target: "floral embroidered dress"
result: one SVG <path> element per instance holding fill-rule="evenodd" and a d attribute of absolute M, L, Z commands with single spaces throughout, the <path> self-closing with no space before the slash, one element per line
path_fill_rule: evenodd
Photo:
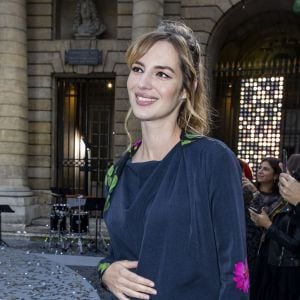
<path fill-rule="evenodd" d="M 138 267 L 134 272 L 155 282 L 158 295 L 149 298 L 161 300 L 213 300 L 217 299 L 222 300 L 248 299 L 248 271 L 246 259 L 244 212 L 241 185 L 240 168 L 236 159 L 230 150 L 222 142 L 212 139 L 183 133 L 180 141 L 166 156 L 162 161 L 153 161 L 142 163 L 132 163 L 130 159 L 139 146 L 137 145 L 109 170 L 106 179 L 108 193 L 104 216 L 111 239 L 110 254 L 100 262 L 98 268 L 100 277 L 112 262 L 120 260 L 139 260 Z"/>

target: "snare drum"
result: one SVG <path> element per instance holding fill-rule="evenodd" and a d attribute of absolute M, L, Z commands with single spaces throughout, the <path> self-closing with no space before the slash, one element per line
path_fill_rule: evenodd
<path fill-rule="evenodd" d="M 66 204 L 56 203 L 58 204 L 53 204 L 52 208 L 52 212 L 53 211 L 55 215 L 67 215 L 68 209 L 67 205 Z"/>
<path fill-rule="evenodd" d="M 80 224 L 80 232 L 82 233 L 86 233 L 88 232 L 89 222 L 89 216 L 87 212 L 82 212 L 81 211 L 80 216 L 78 212 L 70 215 L 70 228 L 72 233 L 79 233 L 79 222 Z"/>

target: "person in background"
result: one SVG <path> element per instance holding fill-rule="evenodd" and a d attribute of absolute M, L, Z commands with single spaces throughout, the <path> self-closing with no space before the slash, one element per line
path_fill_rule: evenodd
<path fill-rule="evenodd" d="M 300 202 L 300 171 L 296 171 L 300 169 L 300 167 L 296 164 L 300 162 L 299 156 L 300 158 L 300 154 L 294 154 L 290 157 L 289 162 L 289 169 L 291 173 L 291 174 L 286 173 L 282 173 L 280 174 L 279 183 L 279 190 L 282 197 L 287 201 L 293 205 L 297 206 Z"/>
<path fill-rule="evenodd" d="M 264 207 L 266 212 L 270 206 L 277 201 L 280 197 L 278 184 L 279 180 L 279 176 L 281 172 L 280 160 L 274 157 L 267 157 L 262 160 L 260 165 L 257 171 L 256 178 L 256 184 L 252 183 L 249 179 L 243 178 L 242 184 L 244 189 L 250 190 L 253 194 L 253 198 L 251 202 L 251 207 L 252 207 L 259 211 Z"/>
<path fill-rule="evenodd" d="M 287 202 L 284 198 L 280 198 L 277 202 L 273 203 L 269 209 L 267 214 L 264 208 L 260 214 L 249 209 L 251 218 L 256 225 L 262 227 L 264 230 L 259 249 L 258 256 L 251 287 L 251 299 L 258 300 L 283 300 L 281 299 L 293 300 L 300 299 L 300 211 L 296 206 Z M 300 170 L 300 155 L 296 157 L 291 156 L 287 164 L 287 168 L 291 174 L 297 174 Z M 281 175 L 284 179 L 286 177 Z"/>
<path fill-rule="evenodd" d="M 252 182 L 253 178 L 253 172 L 251 168 L 248 163 L 244 160 L 240 158 L 238 158 L 242 171 L 242 184 L 244 181 L 248 181 Z M 243 193 L 245 205 L 248 206 L 252 200 L 253 199 L 253 195 L 252 191 L 245 186 L 243 184 Z"/>
<path fill-rule="evenodd" d="M 298 205 L 300 202 L 300 182 L 296 181 L 295 178 L 290 175 L 286 173 L 282 173 L 280 176 L 279 181 L 280 182 L 279 189 L 280 193 L 285 200 L 294 205 Z"/>
<path fill-rule="evenodd" d="M 100 262 L 98 268 L 102 284 L 111 292 L 112 299 L 203 300 L 235 300 L 248 299 L 248 271 L 246 259 L 245 226 L 242 196 L 240 167 L 235 156 L 229 148 L 219 141 L 205 136 L 208 132 L 210 120 L 209 108 L 200 45 L 191 29 L 182 23 L 173 21 L 163 21 L 157 30 L 141 36 L 129 47 L 126 56 L 130 72 L 127 83 L 130 105 L 130 110 L 141 123 L 142 139 L 134 144 L 115 165 L 108 170 L 106 180 L 106 189 L 107 193 L 104 217 L 111 239 L 109 255 Z"/>
<path fill-rule="evenodd" d="M 257 256 L 257 251 L 259 244 L 260 239 L 262 232 L 262 230 L 254 224 L 250 218 L 249 208 L 252 202 L 253 198 L 253 192 L 245 185 L 243 188 L 244 205 L 245 209 L 246 233 L 247 255 L 248 262 L 248 266 L 250 278 L 250 286 L 253 275 L 253 273 Z M 239 158 L 239 160 L 242 170 L 242 182 L 248 181 L 252 182 L 253 177 L 253 173 L 251 168 L 247 162 Z"/>
<path fill-rule="evenodd" d="M 263 230 L 261 227 L 255 225 L 251 219 L 250 216 L 249 208 L 255 209 L 256 212 L 261 212 L 262 208 L 267 212 L 270 206 L 280 198 L 278 187 L 278 179 L 281 171 L 279 159 L 272 157 L 266 157 L 261 162 L 256 175 L 256 182 L 254 183 L 246 177 L 243 177 L 242 182 L 243 189 L 248 199 L 247 203 L 244 207 L 248 210 L 246 213 L 246 223 L 247 245 L 248 263 L 249 267 L 250 279 L 251 284 L 254 276 L 253 274 L 257 258 L 257 254 Z"/>

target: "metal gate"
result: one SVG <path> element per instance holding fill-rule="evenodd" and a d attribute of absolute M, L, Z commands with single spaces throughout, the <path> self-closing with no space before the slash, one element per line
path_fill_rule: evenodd
<path fill-rule="evenodd" d="M 82 194 L 97 197 L 102 197 L 104 177 L 108 166 L 112 161 L 111 151 L 112 143 L 112 129 L 114 94 L 114 79 L 90 78 L 57 78 L 57 141 L 56 187 L 64 189 L 73 194 Z"/>
<path fill-rule="evenodd" d="M 267 156 L 275 156 L 280 158 L 283 147 L 287 150 L 288 155 L 295 153 L 300 153 L 300 76 L 299 59 L 289 60 L 280 60 L 272 61 L 263 64 L 258 62 L 230 63 L 222 64 L 218 65 L 214 73 L 215 92 L 214 105 L 216 112 L 214 123 L 213 135 L 222 140 L 240 157 L 246 159 L 255 170 L 262 157 Z"/>

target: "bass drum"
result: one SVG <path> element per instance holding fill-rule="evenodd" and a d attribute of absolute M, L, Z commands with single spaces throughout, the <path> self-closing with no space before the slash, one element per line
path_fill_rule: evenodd
<path fill-rule="evenodd" d="M 70 215 L 70 229 L 71 233 L 79 233 L 79 226 L 80 228 L 80 233 L 86 233 L 88 232 L 89 224 L 89 216 L 87 212 L 81 212 L 79 216 L 79 213 L 74 213 Z"/>
<path fill-rule="evenodd" d="M 59 231 L 61 232 L 66 231 L 66 216 L 64 215 L 51 214 L 50 217 L 50 230 L 53 231 Z"/>

